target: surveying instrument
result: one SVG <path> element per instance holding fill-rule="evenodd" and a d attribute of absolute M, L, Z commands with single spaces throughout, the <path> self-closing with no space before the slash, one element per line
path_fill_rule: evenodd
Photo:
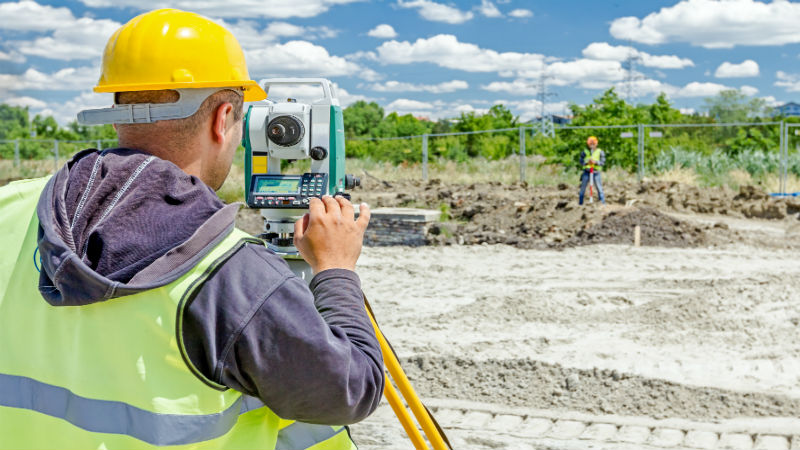
<path fill-rule="evenodd" d="M 268 97 L 271 86 L 288 86 L 303 88 L 321 88 L 322 97 L 309 103 L 298 103 L 294 97 L 282 102 L 268 100 L 250 105 L 245 118 L 243 140 L 245 151 L 245 192 L 247 206 L 261 210 L 264 221 L 264 231 L 260 236 L 271 250 L 285 259 L 294 273 L 307 282 L 311 282 L 312 272 L 310 266 L 303 260 L 294 244 L 294 223 L 307 213 L 310 198 L 326 195 L 342 195 L 349 199 L 345 191 L 360 186 L 360 179 L 345 173 L 345 141 L 342 109 L 333 85 L 329 80 L 320 78 L 274 78 L 260 81 Z M 386 378 L 384 395 L 417 450 L 429 449 L 428 442 L 437 450 L 447 450 L 450 446 L 443 432 L 418 397 L 400 365 L 397 356 L 383 335 L 365 298 L 365 305 L 383 354 Z M 284 174 L 281 166 L 283 161 L 291 162 L 310 159 L 310 170 L 304 173 Z M 427 443 L 408 410 L 410 409 L 428 439 Z M 397 391 L 399 390 L 408 405 L 407 409 Z"/>

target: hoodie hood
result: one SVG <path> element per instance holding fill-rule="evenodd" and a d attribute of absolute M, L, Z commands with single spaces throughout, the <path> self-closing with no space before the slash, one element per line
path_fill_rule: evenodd
<path fill-rule="evenodd" d="M 78 153 L 50 179 L 36 207 L 39 220 L 39 251 L 42 261 L 39 288 L 47 302 L 56 306 L 80 306 L 136 293 L 168 284 L 187 272 L 233 229 L 235 216 L 240 204 L 225 205 L 210 188 L 197 178 L 184 172 L 173 163 L 134 149 L 117 148 L 102 151 L 88 150 Z"/>

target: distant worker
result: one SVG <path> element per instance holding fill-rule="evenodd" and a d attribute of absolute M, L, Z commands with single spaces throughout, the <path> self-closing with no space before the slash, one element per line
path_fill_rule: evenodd
<path fill-rule="evenodd" d="M 52 177 L 14 182 L 0 189 L 0 233 L 3 237 L 0 269 L 0 448 L 67 448 L 140 449 L 149 448 L 334 450 L 355 448 L 345 426 L 362 420 L 375 410 L 383 394 L 384 376 L 381 351 L 365 307 L 359 279 L 354 271 L 370 209 L 362 203 L 357 221 L 352 203 L 341 197 L 312 198 L 307 215 L 295 224 L 295 244 L 315 275 L 310 284 L 294 275 L 284 260 L 233 224 L 240 205 L 223 203 L 215 193 L 226 179 L 243 132 L 243 102 L 260 101 L 267 95 L 249 75 L 240 45 L 230 31 L 202 16 L 164 8 L 135 17 L 112 35 L 106 46 L 96 92 L 114 93 L 114 107 L 82 111 L 82 122 L 115 124 L 120 148 L 80 151 Z"/>
<path fill-rule="evenodd" d="M 581 175 L 581 183 L 579 195 L 579 204 L 583 206 L 585 193 L 587 186 L 593 183 L 596 188 L 598 196 L 600 201 L 605 205 L 605 200 L 600 171 L 605 162 L 605 155 L 604 151 L 598 148 L 598 139 L 594 136 L 590 136 L 587 140 L 587 149 L 583 150 L 580 156 L 580 164 L 583 169 Z"/>

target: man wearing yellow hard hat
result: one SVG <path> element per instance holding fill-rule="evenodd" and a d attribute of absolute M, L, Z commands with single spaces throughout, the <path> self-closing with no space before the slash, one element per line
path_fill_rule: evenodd
<path fill-rule="evenodd" d="M 82 124 L 115 124 L 120 148 L 80 151 L 52 177 L 14 182 L 0 189 L 0 232 L 4 236 L 0 275 L 0 448 L 144 448 L 159 447 L 203 449 L 354 449 L 346 426 L 368 416 L 380 402 L 384 382 L 380 349 L 365 309 L 355 266 L 370 211 L 362 204 L 359 221 L 339 220 L 353 205 L 341 198 L 314 199 L 306 231 L 296 244 L 316 274 L 309 286 L 293 275 L 284 261 L 233 224 L 239 205 L 226 205 L 214 194 L 226 177 L 242 134 L 242 102 L 265 99 L 265 92 L 250 79 L 241 47 L 231 33 L 217 24 L 195 14 L 166 8 L 137 16 L 112 35 L 105 48 L 101 77 L 94 91 L 115 93 L 114 107 L 79 112 Z"/>
<path fill-rule="evenodd" d="M 582 168 L 581 177 L 581 184 L 579 194 L 579 205 L 583 205 L 586 188 L 592 185 L 597 188 L 597 194 L 601 203 L 605 204 L 605 198 L 602 185 L 601 170 L 605 163 L 605 152 L 598 147 L 598 139 L 594 136 L 590 136 L 587 140 L 587 148 L 581 151 L 580 160 L 580 164 Z M 593 194 L 590 187 L 590 196 Z"/>

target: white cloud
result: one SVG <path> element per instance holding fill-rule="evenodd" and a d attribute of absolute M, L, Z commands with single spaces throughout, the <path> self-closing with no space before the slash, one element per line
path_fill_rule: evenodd
<path fill-rule="evenodd" d="M 223 26 L 231 32 L 245 50 L 262 48 L 266 45 L 276 42 L 282 37 L 294 37 L 301 36 L 306 39 L 317 39 L 334 37 L 338 32 L 325 26 L 319 27 L 304 27 L 285 22 L 271 22 L 266 27 L 259 29 L 257 22 L 248 20 L 241 20 L 234 22 L 227 22 L 220 19 L 219 24 Z"/>
<path fill-rule="evenodd" d="M 577 60 L 565 62 L 556 62 L 547 66 L 547 74 L 552 77 L 551 84 L 558 85 L 562 85 L 577 84 L 582 87 L 593 89 L 614 81 L 621 80 L 624 76 L 624 72 L 619 61 L 604 61 L 588 59 L 577 59 Z"/>
<path fill-rule="evenodd" d="M 713 96 L 724 90 L 733 90 L 737 88 L 716 83 L 700 82 L 691 82 L 681 87 L 676 86 L 653 79 L 639 79 L 631 82 L 632 93 L 638 97 L 653 95 L 666 94 L 671 98 L 680 98 L 703 97 Z M 628 88 L 627 83 L 620 82 L 615 85 L 617 92 L 624 92 Z"/>
<path fill-rule="evenodd" d="M 302 103 L 309 103 L 324 97 L 321 87 L 312 85 L 278 85 L 270 87 L 268 94 L 269 99 L 277 102 L 284 101 L 288 98 L 293 98 Z M 372 99 L 359 94 L 352 94 L 334 82 L 333 86 L 341 105 L 345 107 L 359 100 L 371 101 Z"/>
<path fill-rule="evenodd" d="M 85 109 L 109 107 L 113 104 L 113 98 L 112 94 L 99 94 L 91 92 L 84 92 L 63 103 L 48 103 L 47 107 L 39 111 L 32 111 L 32 112 L 45 115 L 52 115 L 58 123 L 63 126 L 75 120 L 78 112 Z"/>
<path fill-rule="evenodd" d="M 481 5 L 477 8 L 480 13 L 487 17 L 492 18 L 498 18 L 504 16 L 495 5 L 489 0 L 481 0 Z"/>
<path fill-rule="evenodd" d="M 347 76 L 372 77 L 376 75 L 373 71 L 368 70 L 342 57 L 331 55 L 325 48 L 306 41 L 290 41 L 282 44 L 268 44 L 256 49 L 246 50 L 246 57 L 250 74 L 255 77 L 286 76 L 303 76 L 328 77 Z"/>
<path fill-rule="evenodd" d="M 525 122 L 541 117 L 542 105 L 540 101 L 534 99 L 519 101 L 507 101 L 502 104 L 509 107 L 515 115 L 519 115 L 520 119 Z M 568 102 L 564 101 L 548 103 L 544 105 L 545 114 L 564 115 L 568 110 Z"/>
<path fill-rule="evenodd" d="M 686 85 L 677 92 L 674 96 L 677 97 L 705 97 L 717 95 L 721 91 L 734 89 L 734 88 L 716 83 L 702 82 L 691 82 Z"/>
<path fill-rule="evenodd" d="M 45 31 L 57 29 L 63 24 L 73 22 L 75 18 L 70 10 L 64 7 L 57 8 L 49 6 L 40 5 L 34 1 L 25 0 L 25 1 L 16 2 L 0 3 L 0 29 L 27 31 Z"/>
<path fill-rule="evenodd" d="M 747 85 L 744 85 L 739 88 L 739 91 L 743 94 L 747 96 L 752 96 L 756 95 L 759 91 L 759 89 L 755 87 Z"/>
<path fill-rule="evenodd" d="M 679 108 L 680 113 L 684 115 L 692 115 L 696 113 L 697 112 L 695 108 Z"/>
<path fill-rule="evenodd" d="M 492 92 L 504 92 L 517 95 L 524 95 L 528 96 L 537 95 L 538 90 L 533 82 L 528 80 L 518 79 L 511 82 L 498 81 L 492 82 L 487 85 L 481 86 L 481 89 Z"/>
<path fill-rule="evenodd" d="M 472 112 L 478 115 L 483 115 L 489 112 L 489 108 L 476 108 L 469 104 L 458 104 L 450 109 L 457 114 L 451 114 L 451 116 L 456 116 L 462 113 L 468 113 Z"/>
<path fill-rule="evenodd" d="M 681 58 L 675 55 L 652 55 L 628 46 L 614 46 L 604 42 L 595 42 L 588 45 L 582 52 L 583 56 L 590 59 L 618 61 L 623 61 L 630 57 L 638 58 L 640 62 L 643 66 L 665 69 L 680 69 L 685 67 L 694 66 L 693 60 L 686 58 Z"/>
<path fill-rule="evenodd" d="M 776 86 L 785 88 L 788 92 L 800 92 L 800 76 L 794 74 L 790 74 L 779 70 L 776 74 L 776 78 L 779 80 L 774 83 L 775 87 Z"/>
<path fill-rule="evenodd" d="M 516 18 L 529 18 L 534 16 L 533 12 L 529 10 L 525 9 L 514 9 L 507 14 L 510 16 Z"/>
<path fill-rule="evenodd" d="M 22 63 L 27 59 L 23 55 L 13 50 L 9 52 L 0 51 L 0 61 L 7 61 L 17 63 Z"/>
<path fill-rule="evenodd" d="M 324 13 L 334 6 L 357 2 L 362 0 L 305 0 L 301 1 L 291 0 L 246 0 L 208 1 L 198 2 L 194 0 L 181 0 L 169 2 L 162 0 L 80 0 L 86 5 L 92 7 L 106 7 L 131 8 L 144 11 L 162 8 L 176 8 L 190 11 L 212 17 L 241 18 L 262 17 L 266 18 L 285 19 L 294 17 L 301 18 L 314 17 Z"/>
<path fill-rule="evenodd" d="M 717 78 L 728 78 L 751 77 L 759 76 L 759 65 L 754 61 L 749 59 L 738 64 L 727 62 L 723 62 L 716 70 L 714 76 Z"/>
<path fill-rule="evenodd" d="M 481 48 L 474 44 L 460 42 L 454 35 L 441 34 L 425 39 L 421 38 L 412 43 L 407 41 L 391 41 L 385 42 L 376 49 L 378 60 L 385 64 L 406 64 L 426 62 L 449 68 L 472 72 L 498 72 L 502 71 L 535 70 L 541 67 L 544 56 L 539 54 L 511 52 L 500 53 L 494 50 Z"/>
<path fill-rule="evenodd" d="M 405 112 L 410 112 L 424 110 L 431 110 L 435 108 L 434 104 L 427 102 L 423 102 L 415 100 L 401 98 L 394 101 L 388 104 L 385 108 L 386 111 Z"/>
<path fill-rule="evenodd" d="M 0 28 L 26 31 L 53 32 L 48 36 L 41 36 L 33 40 L 7 41 L 6 46 L 21 54 L 61 60 L 92 59 L 99 58 L 107 40 L 121 24 L 110 19 L 94 19 L 89 17 L 75 18 L 67 8 L 56 8 L 41 5 L 31 0 L 17 3 L 0 3 Z"/>
<path fill-rule="evenodd" d="M 41 100 L 26 96 L 20 97 L 15 97 L 4 100 L 2 102 L 12 106 L 28 107 L 34 109 L 41 109 L 45 108 L 47 104 Z"/>
<path fill-rule="evenodd" d="M 383 83 L 376 83 L 368 86 L 369 89 L 380 92 L 427 92 L 435 94 L 454 92 L 453 91 L 467 89 L 469 86 L 466 81 L 458 80 L 453 81 L 443 82 L 438 84 L 428 85 L 415 84 L 396 81 L 387 81 Z"/>
<path fill-rule="evenodd" d="M 385 24 L 380 24 L 368 32 L 367 35 L 372 37 L 384 39 L 392 39 L 396 37 L 397 33 L 391 25 Z"/>
<path fill-rule="evenodd" d="M 660 44 L 670 42 L 687 42 L 693 45 L 709 48 L 732 48 L 737 45 L 761 46 L 766 45 L 780 45 L 800 42 L 800 28 L 796 27 L 800 19 L 800 4 L 782 0 L 776 0 L 770 3 L 764 3 L 754 0 L 684 0 L 672 6 L 665 7 L 640 19 L 632 16 L 619 18 L 612 22 L 610 32 L 616 39 L 624 39 L 647 44 Z"/>
<path fill-rule="evenodd" d="M 470 20 L 474 17 L 474 13 L 467 11 L 462 11 L 455 7 L 438 3 L 428 0 L 412 0 L 406 1 L 402 0 L 398 0 L 398 6 L 405 8 L 413 8 L 417 9 L 420 16 L 425 19 L 430 21 L 441 22 L 452 24 L 460 24 Z"/>
<path fill-rule="evenodd" d="M 780 106 L 786 103 L 787 102 L 777 100 L 774 96 L 764 96 L 766 97 L 761 97 L 762 101 L 763 99 L 769 107 L 775 107 Z"/>
<path fill-rule="evenodd" d="M 67 68 L 59 70 L 53 73 L 46 73 L 40 72 L 32 68 L 27 69 L 23 74 L 16 75 L 10 74 L 0 74 L 0 90 L 14 91 L 25 90 L 53 90 L 58 91 L 81 90 L 92 87 L 96 82 L 99 77 L 100 69 L 95 67 L 79 67 L 77 68 Z"/>

